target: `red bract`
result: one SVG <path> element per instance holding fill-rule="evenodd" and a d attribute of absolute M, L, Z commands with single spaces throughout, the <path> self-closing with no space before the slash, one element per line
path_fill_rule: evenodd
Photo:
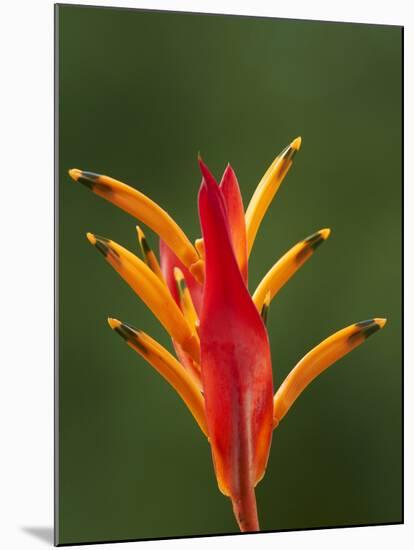
<path fill-rule="evenodd" d="M 160 239 L 159 247 L 160 253 L 160 262 L 162 274 L 169 289 L 177 304 L 180 304 L 179 291 L 174 274 L 174 268 L 176 267 L 180 269 L 183 274 L 191 295 L 192 301 L 197 312 L 200 312 L 202 303 L 203 285 L 197 282 L 197 281 L 190 272 L 177 257 L 171 249 Z"/>
<path fill-rule="evenodd" d="M 263 476 L 269 452 L 272 431 L 273 395 L 272 374 L 269 344 L 264 324 L 248 292 L 235 256 L 236 247 L 240 241 L 241 228 L 237 225 L 231 226 L 233 219 L 238 223 L 237 215 L 229 219 L 223 192 L 201 161 L 201 168 L 204 176 L 199 195 L 199 211 L 205 247 L 206 275 L 200 321 L 201 363 L 202 382 L 205 396 L 207 424 L 217 479 L 222 492 L 232 499 L 233 507 L 241 529 L 251 531 L 258 530 L 258 524 L 254 492 L 255 483 Z"/>
<path fill-rule="evenodd" d="M 228 223 L 229 230 L 235 256 L 242 275 L 247 285 L 248 262 L 247 255 L 247 245 L 246 228 L 243 203 L 238 182 L 232 167 L 229 164 L 226 168 L 219 186 L 225 208 L 224 218 Z M 207 180 L 211 178 L 205 165 L 200 160 L 200 166 Z M 200 220 L 202 225 L 202 213 L 200 209 Z"/>
<path fill-rule="evenodd" d="M 351 325 L 337 332 L 315 347 L 300 360 L 273 395 L 271 355 L 265 322 L 270 302 L 282 287 L 313 254 L 317 247 L 329 237 L 330 229 L 322 229 L 294 245 L 267 273 L 251 296 L 248 289 L 248 258 L 261 222 L 282 181 L 292 165 L 292 159 L 301 146 L 301 139 L 297 138 L 277 156 L 262 178 L 245 212 L 238 182 L 233 169 L 228 164 L 219 186 L 203 161 L 199 160 L 202 177 L 198 203 L 202 236 L 193 246 L 176 222 L 159 206 L 137 190 L 109 177 L 71 169 L 70 175 L 97 194 L 130 213 L 154 230 L 160 237 L 160 265 L 139 227 L 138 234 L 143 260 L 109 239 L 88 234 L 88 239 L 105 257 L 107 261 L 140 297 L 157 317 L 170 335 L 178 360 L 156 341 L 142 331 L 115 319 L 109 319 L 110 326 L 166 379 L 182 398 L 210 443 L 215 471 L 220 490 L 231 499 L 236 519 L 241 531 L 258 531 L 259 525 L 254 488 L 264 475 L 270 448 L 272 432 L 300 394 L 314 378 L 384 325 L 385 319 L 372 319 Z"/>

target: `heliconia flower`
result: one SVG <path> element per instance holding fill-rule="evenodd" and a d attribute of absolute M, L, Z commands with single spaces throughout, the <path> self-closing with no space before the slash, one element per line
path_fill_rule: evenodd
<path fill-rule="evenodd" d="M 315 347 L 301 359 L 274 393 L 272 374 L 271 354 L 266 324 L 270 302 L 284 285 L 330 235 L 330 229 L 322 229 L 296 244 L 273 265 L 252 294 L 248 291 L 248 259 L 261 222 L 301 145 L 301 138 L 297 138 L 279 154 L 265 173 L 245 212 L 238 182 L 232 167 L 228 165 L 219 184 L 199 157 L 202 179 L 198 200 L 198 207 L 202 235 L 193 245 L 179 226 L 160 206 L 135 189 L 109 177 L 75 169 L 69 171 L 72 178 L 127 212 L 152 229 L 160 238 L 160 260 L 151 249 L 141 228 L 136 226 L 143 260 L 110 239 L 87 233 L 88 239 L 105 257 L 107 261 L 152 311 L 171 337 L 177 358 L 144 332 L 116 319 L 108 318 L 109 326 L 125 339 L 127 343 L 165 378 L 181 397 L 210 443 L 214 468 L 219 488 L 231 500 L 235 517 L 241 531 L 259 531 L 259 523 L 254 489 L 264 475 L 268 459 L 273 431 L 305 388 L 323 371 L 360 344 L 369 336 L 384 326 L 386 319 L 376 318 L 353 324 L 337 332 Z"/>

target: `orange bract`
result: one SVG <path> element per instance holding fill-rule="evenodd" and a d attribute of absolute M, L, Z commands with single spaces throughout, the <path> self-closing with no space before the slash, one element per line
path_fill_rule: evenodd
<path fill-rule="evenodd" d="M 264 477 L 273 431 L 302 392 L 318 375 L 385 325 L 386 320 L 377 318 L 353 324 L 335 333 L 306 354 L 281 384 L 274 396 L 270 349 L 266 325 L 270 302 L 283 286 L 330 235 L 330 229 L 323 229 L 296 244 L 272 266 L 251 296 L 248 290 L 248 259 L 262 220 L 285 176 L 293 164 L 293 157 L 301 147 L 301 138 L 296 138 L 275 159 L 263 176 L 245 212 L 237 178 L 229 164 L 219 186 L 203 161 L 199 159 L 202 178 L 198 203 L 202 235 L 193 246 L 180 227 L 160 206 L 137 190 L 109 177 L 75 169 L 69 171 L 72 178 L 140 220 L 160 236 L 160 263 L 148 244 L 142 230 L 137 227 L 139 241 L 144 261 L 113 241 L 88 233 L 88 239 L 105 257 L 107 261 L 145 303 L 171 336 L 177 359 L 148 335 L 117 319 L 108 319 L 110 326 L 168 382 L 183 400 L 211 445 L 214 468 L 220 490 L 231 499 L 235 516 L 241 531 L 259 531 L 259 523 L 254 486 Z"/>

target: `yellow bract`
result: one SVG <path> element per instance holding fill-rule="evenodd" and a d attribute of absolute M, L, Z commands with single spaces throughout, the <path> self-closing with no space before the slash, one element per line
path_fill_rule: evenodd
<path fill-rule="evenodd" d="M 158 277 L 158 278 L 164 282 L 164 280 L 160 266 L 158 261 L 153 251 L 149 246 L 144 233 L 140 227 L 136 226 L 138 237 L 139 242 L 142 254 L 145 261 L 150 268 Z"/>
<path fill-rule="evenodd" d="M 93 174 L 76 169 L 72 169 L 68 172 L 74 180 L 84 183 L 95 193 L 116 205 L 141 221 L 159 235 L 174 252 L 188 269 L 199 260 L 198 253 L 183 231 L 164 209 L 141 192 L 113 178 L 103 175 Z M 200 277 L 199 271 L 195 271 L 195 276 Z"/>
<path fill-rule="evenodd" d="M 307 354 L 301 360 L 292 370 L 283 382 L 276 393 L 274 399 L 274 427 L 276 427 L 280 421 L 286 414 L 297 398 L 310 383 L 322 372 L 356 347 L 364 342 L 369 335 L 382 328 L 386 324 L 386 319 L 376 318 L 371 320 L 351 325 L 337 332 L 326 339 Z"/>
<path fill-rule="evenodd" d="M 200 362 L 200 349 L 198 337 L 190 327 L 171 295 L 167 287 L 142 260 L 115 242 L 87 233 L 88 240 L 104 254 L 108 262 L 129 285 L 151 310 L 168 332 L 196 362 Z"/>
<path fill-rule="evenodd" d="M 205 250 L 204 241 L 202 238 L 198 238 L 195 242 L 195 247 L 201 259 L 202 258 L 204 261 L 205 257 Z"/>
<path fill-rule="evenodd" d="M 177 287 L 179 298 L 180 307 L 190 327 L 195 331 L 197 330 L 198 322 L 198 316 L 196 311 L 188 288 L 185 281 L 182 271 L 176 266 L 173 271 L 173 272 Z"/>
<path fill-rule="evenodd" d="M 265 173 L 257 187 L 251 199 L 245 214 L 247 239 L 248 256 L 250 255 L 258 229 L 263 218 L 279 187 L 292 164 L 292 156 L 299 150 L 302 138 L 298 137 L 280 154 L 276 158 Z"/>
<path fill-rule="evenodd" d="M 293 246 L 290 250 L 281 257 L 268 272 L 257 287 L 252 298 L 258 310 L 261 311 L 267 292 L 270 292 L 270 300 L 272 300 L 277 293 L 284 285 L 296 272 L 313 254 L 316 247 L 329 237 L 330 233 L 330 229 L 323 229 L 318 232 Z"/>
<path fill-rule="evenodd" d="M 177 360 L 160 344 L 144 332 L 136 330 L 129 326 L 115 319 L 108 318 L 108 321 L 111 328 L 118 332 L 127 342 L 127 343 L 160 373 L 171 385 L 181 397 L 194 417 L 203 433 L 207 436 L 207 428 L 205 414 L 204 398 L 191 377 Z"/>

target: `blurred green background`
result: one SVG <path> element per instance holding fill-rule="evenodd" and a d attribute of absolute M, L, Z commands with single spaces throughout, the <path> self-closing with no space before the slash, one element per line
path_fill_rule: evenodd
<path fill-rule="evenodd" d="M 218 178 L 228 161 L 235 167 L 246 205 L 258 181 L 276 154 L 297 135 L 303 136 L 303 146 L 262 225 L 251 257 L 250 278 L 251 291 L 278 257 L 299 240 L 321 228 L 332 227 L 332 236 L 273 301 L 268 319 L 276 387 L 309 349 L 333 332 L 353 322 L 380 315 L 389 318 L 387 327 L 315 381 L 304 393 L 275 432 L 266 476 L 256 490 L 262 530 L 274 530 L 402 521 L 401 450 L 401 146 L 401 27 L 60 6 L 58 10 L 59 112 L 59 335 L 60 373 L 59 402 L 59 543 L 238 532 L 229 501 L 218 492 L 207 442 L 175 392 L 107 326 L 107 315 L 138 325 L 169 348 L 169 338 L 154 317 L 84 238 L 87 230 L 108 236 L 134 251 L 137 247 L 134 219 L 72 181 L 66 172 L 73 167 L 111 175 L 140 189 L 168 210 L 193 240 L 200 234 L 196 205 L 200 176 L 196 159 L 199 150 Z M 148 242 L 157 250 L 157 238 L 147 229 Z"/>

